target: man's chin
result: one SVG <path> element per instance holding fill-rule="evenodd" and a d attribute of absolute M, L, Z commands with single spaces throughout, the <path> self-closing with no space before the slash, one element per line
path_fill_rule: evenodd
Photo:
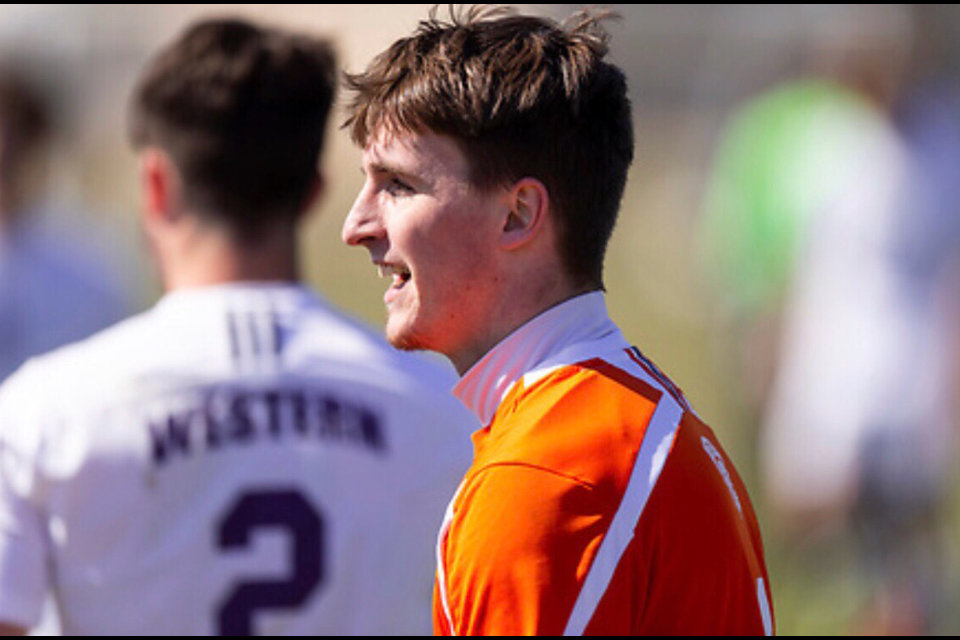
<path fill-rule="evenodd" d="M 405 351 L 423 351 L 430 350 L 429 346 L 416 333 L 406 330 L 393 330 L 388 323 L 386 330 L 386 339 L 394 348 Z"/>
<path fill-rule="evenodd" d="M 426 351 L 430 350 L 418 341 L 406 339 L 388 339 L 389 343 L 395 348 L 402 351 L 414 352 L 417 351 Z"/>

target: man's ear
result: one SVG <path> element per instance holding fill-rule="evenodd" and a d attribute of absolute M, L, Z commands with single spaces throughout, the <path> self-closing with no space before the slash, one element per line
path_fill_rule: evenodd
<path fill-rule="evenodd" d="M 179 175 L 173 162 L 165 152 L 155 147 L 147 147 L 139 152 L 139 177 L 142 215 L 148 226 L 173 222 L 180 216 L 180 184 Z"/>
<path fill-rule="evenodd" d="M 524 247 L 537 237 L 544 229 L 550 203 L 548 191 L 543 183 L 536 179 L 527 177 L 517 181 L 508 192 L 508 209 L 500 236 L 502 249 L 515 250 Z"/>

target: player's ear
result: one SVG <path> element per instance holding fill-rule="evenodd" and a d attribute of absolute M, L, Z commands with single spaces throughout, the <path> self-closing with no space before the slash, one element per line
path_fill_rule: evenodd
<path fill-rule="evenodd" d="M 508 209 L 500 235 L 500 244 L 503 249 L 510 250 L 515 250 L 525 246 L 540 234 L 544 226 L 549 206 L 549 194 L 544 184 L 535 178 L 526 177 L 519 180 L 511 187 L 507 194 Z"/>
<path fill-rule="evenodd" d="M 154 147 L 147 147 L 139 152 L 139 174 L 141 206 L 143 216 L 148 225 L 174 221 L 180 213 L 180 196 L 179 175 L 172 161 L 164 151 Z"/>

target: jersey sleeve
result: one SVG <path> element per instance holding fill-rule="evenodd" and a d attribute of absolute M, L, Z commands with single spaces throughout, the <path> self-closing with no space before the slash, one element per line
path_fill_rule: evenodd
<path fill-rule="evenodd" d="M 39 425 L 28 418 L 22 404 L 25 391 L 17 378 L 8 381 L 0 390 L 0 621 L 29 629 L 38 623 L 47 589 L 47 554 L 46 531 L 41 510 L 34 499 L 33 492 L 35 485 L 35 457 L 39 449 Z"/>
<path fill-rule="evenodd" d="M 574 479 L 548 470 L 520 464 L 504 464 L 487 468 L 469 479 L 456 498 L 449 530 L 441 534 L 438 578 L 434 606 L 434 624 L 436 633 L 464 635 L 558 635 L 562 634 L 609 520 L 592 489 Z M 625 619 L 621 631 L 629 630 Z"/>

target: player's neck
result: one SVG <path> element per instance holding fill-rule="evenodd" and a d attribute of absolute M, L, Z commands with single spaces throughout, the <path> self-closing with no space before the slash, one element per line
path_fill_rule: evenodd
<path fill-rule="evenodd" d="M 160 259 L 164 288 L 168 291 L 240 282 L 298 282 L 300 274 L 294 234 L 278 232 L 257 238 L 254 242 L 240 243 L 221 235 L 206 235 L 195 238 L 171 250 L 172 254 Z"/>
<path fill-rule="evenodd" d="M 476 334 L 474 341 L 460 345 L 459 349 L 445 352 L 458 372 L 462 376 L 490 351 L 515 331 L 543 312 L 574 297 L 598 289 L 592 285 L 577 285 L 564 276 L 557 276 L 559 269 L 550 274 L 548 270 L 543 270 L 539 278 L 532 274 L 532 270 L 528 270 L 528 278 L 509 278 L 511 286 L 505 288 L 498 304 L 491 305 L 491 312 L 481 325 L 484 329 Z"/>

